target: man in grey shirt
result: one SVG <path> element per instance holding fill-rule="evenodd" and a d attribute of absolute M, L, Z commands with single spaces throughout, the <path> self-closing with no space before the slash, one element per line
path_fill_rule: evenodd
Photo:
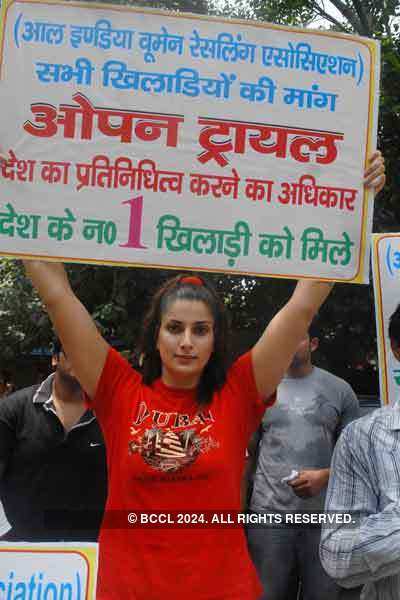
<path fill-rule="evenodd" d="M 249 549 L 264 587 L 264 594 L 260 600 L 296 600 L 300 580 L 302 587 L 304 600 L 337 600 L 340 588 L 325 573 L 321 566 L 318 554 L 320 531 L 318 526 L 286 524 L 292 513 L 314 513 L 323 510 L 331 459 L 336 441 L 343 427 L 359 416 L 359 403 L 351 387 L 343 380 L 326 371 L 313 366 L 311 358 L 313 351 L 319 346 L 315 323 L 310 327 L 309 334 L 300 344 L 286 375 L 278 387 L 276 404 L 266 412 L 260 430 L 258 445 L 258 455 L 249 510 L 258 513 L 280 514 L 283 521 L 281 525 L 274 523 L 249 527 L 248 533 Z M 289 481 L 281 481 L 290 476 L 293 470 L 298 474 Z"/>

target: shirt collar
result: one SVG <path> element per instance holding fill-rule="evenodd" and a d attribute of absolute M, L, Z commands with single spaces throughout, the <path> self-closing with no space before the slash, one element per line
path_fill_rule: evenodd
<path fill-rule="evenodd" d="M 36 391 L 33 397 L 33 403 L 42 404 L 46 403 L 50 398 L 52 394 L 52 390 L 54 377 L 54 373 L 53 373 L 45 379 L 40 385 Z"/>
<path fill-rule="evenodd" d="M 33 403 L 38 404 L 42 404 L 46 410 L 51 410 L 56 413 L 52 399 L 52 391 L 54 378 L 55 374 L 52 373 L 41 383 L 39 387 L 36 391 L 33 397 Z M 79 421 L 72 429 L 79 426 L 88 424 L 94 420 L 95 416 L 92 410 L 88 408 Z"/>
<path fill-rule="evenodd" d="M 393 408 L 390 412 L 390 416 L 388 424 L 388 429 L 393 430 L 400 430 L 400 405 L 396 404 L 390 408 Z"/>

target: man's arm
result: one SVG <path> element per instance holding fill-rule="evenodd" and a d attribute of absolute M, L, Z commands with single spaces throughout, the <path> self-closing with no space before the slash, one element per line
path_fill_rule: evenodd
<path fill-rule="evenodd" d="M 343 395 L 343 407 L 342 411 L 339 425 L 337 433 L 338 438 L 340 434 L 347 425 L 360 417 L 360 406 L 359 401 L 356 395 L 351 386 L 344 382 L 345 387 Z"/>
<path fill-rule="evenodd" d="M 378 497 L 379 491 L 375 489 L 370 473 L 370 461 L 368 448 L 363 448 L 366 444 L 366 433 L 363 434 L 357 421 L 345 429 L 335 448 L 333 458 L 325 508 L 327 512 L 334 511 L 341 514 L 352 514 L 354 523 L 345 524 L 323 524 L 320 549 L 320 556 L 322 564 L 327 573 L 343 587 L 350 588 L 386 577 L 400 573 L 400 503 L 391 503 L 378 513 Z"/>
<path fill-rule="evenodd" d="M 300 471 L 298 477 L 297 477 L 287 483 L 292 487 L 294 493 L 301 498 L 309 498 L 318 495 L 321 491 L 328 483 L 330 473 L 330 469 L 326 468 L 324 469 L 309 469 Z"/>
<path fill-rule="evenodd" d="M 16 444 L 16 431 L 18 420 L 18 415 L 20 408 L 20 404 L 14 394 L 0 400 L 0 541 L 6 534 L 10 530 L 12 526 L 8 521 L 1 501 L 3 493 L 2 487 L 3 485 L 3 477 L 6 472 L 9 461 Z"/>
<path fill-rule="evenodd" d="M 247 509 L 250 498 L 251 489 L 255 472 L 258 455 L 258 448 L 261 437 L 261 427 L 251 436 L 247 451 L 241 486 L 241 506 L 243 510 Z"/>
<path fill-rule="evenodd" d="M 16 430 L 18 419 L 18 413 L 20 404 L 13 394 L 0 401 L 0 500 L 2 493 L 2 481 L 11 455 L 14 450 L 16 442 Z"/>

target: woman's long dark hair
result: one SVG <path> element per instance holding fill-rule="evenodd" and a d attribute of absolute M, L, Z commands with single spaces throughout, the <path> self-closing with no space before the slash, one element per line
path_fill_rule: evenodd
<path fill-rule="evenodd" d="M 142 360 L 143 382 L 149 385 L 161 376 L 161 360 L 157 345 L 162 316 L 167 308 L 176 300 L 200 301 L 205 303 L 214 318 L 214 348 L 209 360 L 202 373 L 197 391 L 197 403 L 199 407 L 205 407 L 210 404 L 214 392 L 222 387 L 226 379 L 227 367 L 227 340 L 228 328 L 226 310 L 215 290 L 210 284 L 202 278 L 180 275 L 169 280 L 160 287 L 153 297 L 152 301 L 143 323 L 140 348 Z"/>

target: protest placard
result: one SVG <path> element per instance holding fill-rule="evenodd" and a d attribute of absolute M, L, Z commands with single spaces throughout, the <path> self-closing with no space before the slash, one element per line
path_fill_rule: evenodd
<path fill-rule="evenodd" d="M 378 354 L 379 364 L 380 395 L 382 404 L 390 404 L 396 402 L 400 396 L 400 362 L 396 359 L 391 350 L 390 341 L 388 333 L 389 319 L 400 303 L 400 233 L 373 234 L 373 280 L 374 288 Z"/>
<path fill-rule="evenodd" d="M 275 25 L 102 5 L 10 0 L 3 6 L 0 96 L 2 107 L 0 139 L 4 157 L 0 172 L 0 254 L 54 257 L 70 261 L 197 269 L 288 277 L 315 277 L 352 282 L 368 281 L 369 236 L 371 231 L 371 196 L 363 188 L 363 171 L 375 146 L 379 75 L 379 46 L 372 40 L 330 32 L 286 28 Z"/>
<path fill-rule="evenodd" d="M 97 544 L 13 544 L 2 542 L 0 546 L 0 597 L 9 600 L 95 600 L 96 596 L 97 562 Z"/>

